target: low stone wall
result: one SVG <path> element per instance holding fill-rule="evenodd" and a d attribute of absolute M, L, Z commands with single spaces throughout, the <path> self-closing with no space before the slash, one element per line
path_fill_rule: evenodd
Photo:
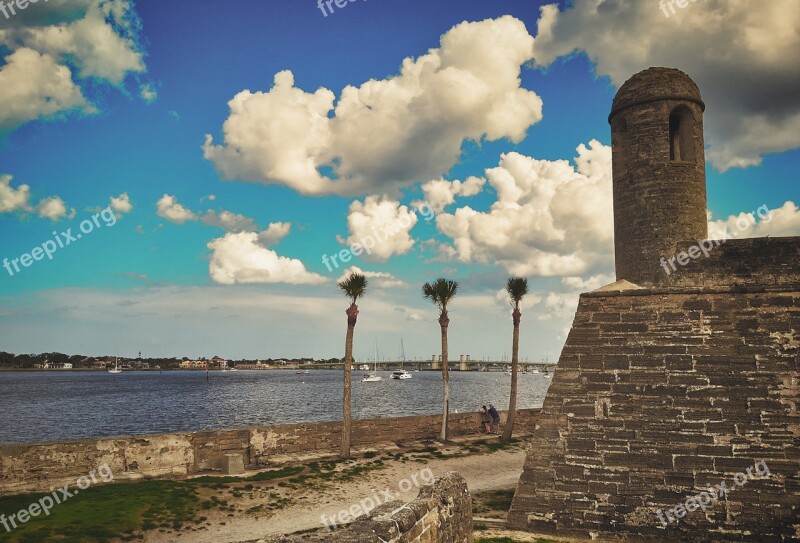
<path fill-rule="evenodd" d="M 360 518 L 347 527 L 321 533 L 298 536 L 275 535 L 265 538 L 266 543 L 473 543 L 472 501 L 465 480 L 459 473 L 449 472 L 430 484 L 423 487 L 415 500 L 406 504 L 395 502 L 385 504 L 373 510 L 366 516 Z"/>
<path fill-rule="evenodd" d="M 221 469 L 225 455 L 241 454 L 244 465 L 252 469 L 263 468 L 286 460 L 286 455 L 321 454 L 337 454 L 340 448 L 341 422 L 324 422 L 238 429 L 33 444 L 0 446 L 0 495 L 46 490 L 69 483 L 104 464 L 110 467 L 117 481 L 151 478 L 178 477 Z M 355 420 L 352 426 L 352 446 L 356 448 L 395 442 L 436 439 L 441 423 L 441 415 Z M 459 413 L 450 415 L 450 435 L 455 437 L 479 433 L 481 427 L 479 413 Z M 539 409 L 518 411 L 516 425 L 519 434 L 533 432 Z"/>

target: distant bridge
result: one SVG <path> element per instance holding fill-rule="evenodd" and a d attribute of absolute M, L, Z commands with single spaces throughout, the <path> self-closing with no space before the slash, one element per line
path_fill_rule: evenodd
<path fill-rule="evenodd" d="M 451 370 L 458 371 L 505 371 L 511 367 L 512 362 L 508 360 L 495 361 L 475 360 L 455 360 L 448 363 Z M 434 361 L 429 360 L 425 361 L 377 361 L 377 371 L 391 371 L 403 368 L 410 370 L 426 371 L 428 370 L 437 371 L 441 369 L 441 364 L 438 360 Z M 555 368 L 555 364 L 540 362 L 536 363 L 519 361 L 519 369 L 530 371 L 536 369 L 543 373 L 550 372 Z M 302 369 L 331 369 L 342 368 L 344 364 L 340 363 L 312 363 L 298 365 Z M 352 363 L 356 371 L 361 371 L 359 367 L 368 365 L 371 371 L 375 366 L 375 362 L 360 361 Z"/>

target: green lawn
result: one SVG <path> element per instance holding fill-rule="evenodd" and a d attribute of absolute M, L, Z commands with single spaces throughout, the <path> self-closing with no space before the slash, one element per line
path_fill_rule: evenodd
<path fill-rule="evenodd" d="M 180 529 L 187 523 L 194 520 L 203 506 L 198 497 L 198 485 L 165 481 L 146 481 L 148 482 L 120 484 L 94 487 L 84 491 L 52 509 L 49 516 L 39 515 L 7 534 L 3 540 L 12 543 L 101 543 L 110 541 L 115 537 L 120 537 L 125 541 L 135 540 L 134 533 L 144 528 L 159 528 Z M 31 494 L 0 498 L 0 509 L 7 517 L 39 500 L 43 495 Z"/>

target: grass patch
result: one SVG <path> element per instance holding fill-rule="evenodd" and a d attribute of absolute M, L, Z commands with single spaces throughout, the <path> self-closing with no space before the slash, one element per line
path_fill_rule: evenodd
<path fill-rule="evenodd" d="M 513 489 L 479 492 L 473 495 L 473 514 L 476 516 L 487 516 L 490 518 L 506 518 L 507 513 L 510 509 L 515 490 Z"/>
<path fill-rule="evenodd" d="M 4 541 L 15 543 L 106 543 L 117 537 L 127 540 L 139 539 L 136 535 L 145 529 L 161 527 L 178 530 L 195 521 L 199 510 L 198 489 L 194 485 L 165 481 L 147 481 L 94 487 L 85 491 L 52 509 L 49 516 L 37 516 L 6 535 Z M 0 498 L 0 511 L 8 517 L 40 499 L 45 494 L 28 494 Z"/>
<path fill-rule="evenodd" d="M 301 466 L 289 467 L 276 470 L 272 470 L 261 472 L 246 478 L 226 476 L 205 476 L 192 479 L 187 482 L 191 483 L 212 484 L 226 484 L 235 483 L 258 482 L 270 481 L 294 476 L 303 472 L 305 468 Z"/>
<path fill-rule="evenodd" d="M 500 537 L 498 538 L 481 538 L 476 541 L 476 543 L 521 543 L 509 537 Z M 534 543 L 556 543 L 551 540 L 546 540 L 540 539 Z"/>

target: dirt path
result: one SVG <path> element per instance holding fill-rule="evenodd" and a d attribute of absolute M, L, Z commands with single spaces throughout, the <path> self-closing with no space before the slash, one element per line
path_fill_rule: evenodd
<path fill-rule="evenodd" d="M 196 531 L 183 531 L 179 534 L 152 532 L 146 534 L 144 543 L 165 543 L 177 541 L 188 543 L 232 543 L 256 540 L 271 533 L 287 533 L 324 527 L 320 516 L 333 517 L 366 499 L 387 500 L 389 495 L 403 501 L 409 501 L 416 497 L 419 489 L 431 475 L 437 476 L 448 471 L 457 471 L 465 477 L 472 492 L 512 488 L 516 485 L 523 467 L 525 456 L 524 449 L 520 446 L 505 450 L 458 456 L 451 458 L 427 454 L 401 460 L 383 459 L 379 468 L 359 474 L 351 480 L 307 485 L 287 494 L 288 505 L 274 512 L 258 512 L 250 514 L 244 512 L 258 502 L 245 497 L 234 512 L 216 510 L 207 514 L 208 520 Z"/>

